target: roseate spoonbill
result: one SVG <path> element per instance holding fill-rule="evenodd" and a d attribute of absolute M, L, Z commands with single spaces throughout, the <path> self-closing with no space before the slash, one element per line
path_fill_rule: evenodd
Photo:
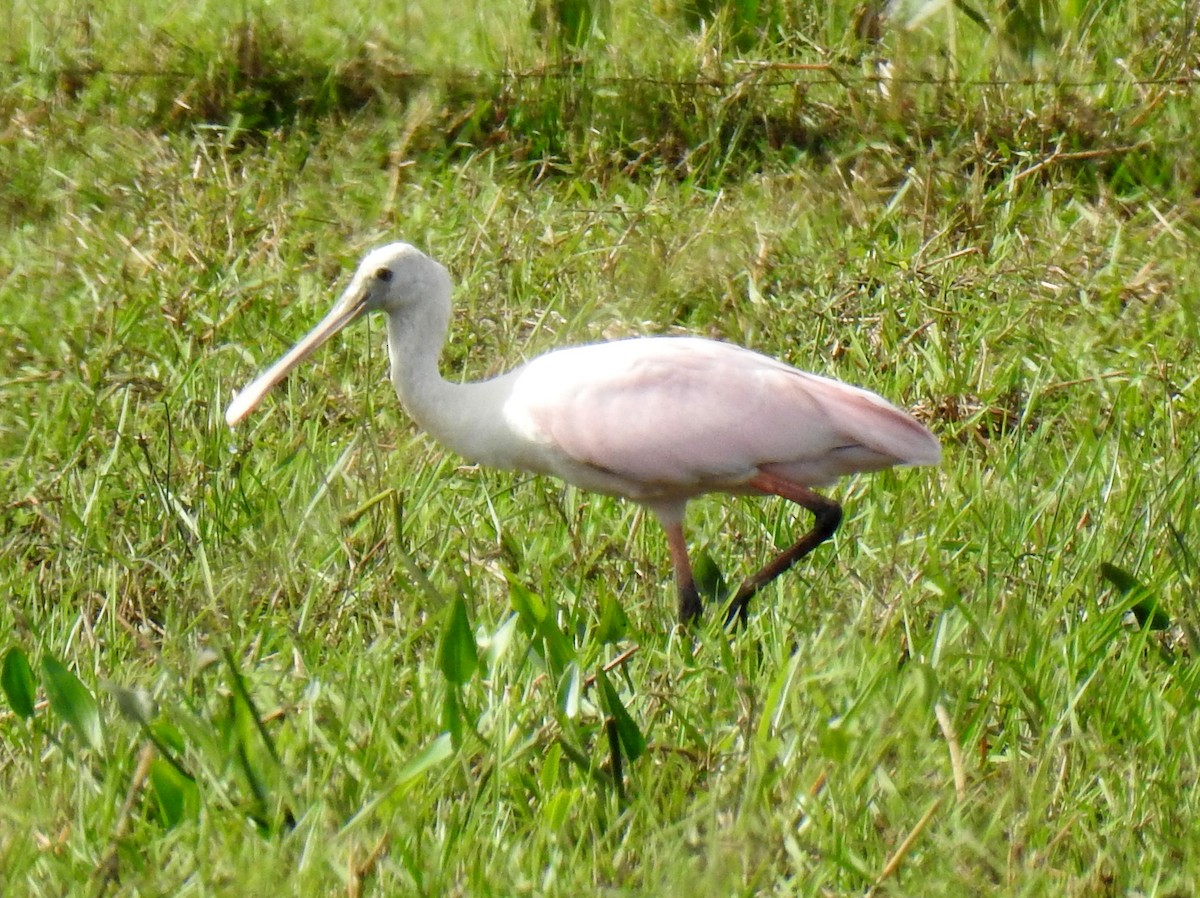
<path fill-rule="evenodd" d="M 391 378 L 400 400 L 414 420 L 444 445 L 475 463 L 552 475 L 590 491 L 629 498 L 652 510 L 665 529 L 677 583 L 680 621 L 691 621 L 702 608 L 682 530 L 687 501 L 707 492 L 781 496 L 811 511 L 815 518 L 813 529 L 742 584 L 728 607 L 728 620 L 744 619 L 750 597 L 832 535 L 842 519 L 839 504 L 811 490 L 851 473 L 940 462 L 940 443 L 921 423 L 871 392 L 793 368 L 777 360 L 725 343 L 690 337 L 634 338 L 554 350 L 494 379 L 476 383 L 448 383 L 439 374 L 438 361 L 451 318 L 452 281 L 445 267 L 410 245 L 396 242 L 369 252 L 333 309 L 297 344 L 235 397 L 225 415 L 230 427 L 241 421 L 288 372 L 337 332 L 371 310 L 386 312 Z"/>

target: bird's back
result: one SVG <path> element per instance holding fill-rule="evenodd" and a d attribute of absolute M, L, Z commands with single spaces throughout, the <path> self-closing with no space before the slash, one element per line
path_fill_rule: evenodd
<path fill-rule="evenodd" d="M 939 443 L 919 422 L 873 393 L 802 371 L 741 347 L 704 339 L 664 337 L 631 339 L 558 350 L 537 358 L 511 374 L 511 389 L 504 407 L 505 420 L 536 456 L 520 465 L 555 474 L 583 486 L 638 498 L 695 494 L 716 489 L 733 489 L 763 470 L 808 486 L 824 485 L 845 474 L 900 465 L 936 464 L 940 457 Z"/>

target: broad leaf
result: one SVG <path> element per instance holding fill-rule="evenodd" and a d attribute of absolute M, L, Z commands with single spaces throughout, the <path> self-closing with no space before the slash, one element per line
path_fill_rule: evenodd
<path fill-rule="evenodd" d="M 602 667 L 598 667 L 596 676 L 600 691 L 601 705 L 605 712 L 616 724 L 618 735 L 626 757 L 631 761 L 635 761 L 645 752 L 646 740 L 642 732 L 624 706 Z"/>
<path fill-rule="evenodd" d="M 452 601 L 438 654 L 438 662 L 443 675 L 452 683 L 459 686 L 465 685 L 471 678 L 478 666 L 478 652 L 474 634 L 470 625 L 465 604 L 461 596 Z"/>
<path fill-rule="evenodd" d="M 1102 577 L 1108 581 L 1123 595 L 1128 594 L 1129 610 L 1134 616 L 1140 627 L 1148 627 L 1152 630 L 1160 630 L 1168 628 L 1171 623 L 1170 617 L 1161 607 L 1157 598 L 1128 571 L 1107 562 L 1101 562 L 1100 569 Z"/>
<path fill-rule="evenodd" d="M 169 762 L 161 758 L 155 758 L 152 762 L 150 772 L 150 784 L 164 823 L 169 828 L 173 828 L 185 819 L 196 819 L 199 811 L 199 791 L 194 781 L 182 773 Z"/>
<path fill-rule="evenodd" d="M 22 649 L 13 646 L 5 655 L 0 674 L 0 684 L 11 708 L 18 716 L 28 719 L 34 715 L 36 686 L 33 673 L 27 657 Z"/>
<path fill-rule="evenodd" d="M 95 699 L 90 692 L 78 678 L 60 662 L 51 656 L 45 656 L 41 663 L 44 684 L 51 709 L 67 723 L 88 746 L 98 751 L 103 748 L 103 731 L 99 708 Z"/>
<path fill-rule="evenodd" d="M 703 548 L 694 553 L 693 564 L 693 575 L 698 594 L 707 601 L 720 603 L 730 594 L 727 583 L 717 564 L 708 551 Z"/>
<path fill-rule="evenodd" d="M 597 641 L 601 643 L 612 643 L 621 640 L 627 633 L 629 624 L 627 616 L 619 601 L 610 592 L 606 591 L 600 596 L 600 621 L 596 636 Z"/>
<path fill-rule="evenodd" d="M 462 742 L 462 712 L 458 699 L 458 689 L 452 685 L 447 688 L 442 708 L 442 724 L 445 731 L 449 734 L 453 747 L 458 748 Z"/>
<path fill-rule="evenodd" d="M 570 639 L 558 628 L 553 611 L 541 597 L 523 586 L 510 577 L 510 601 L 526 630 L 540 637 L 544 647 L 542 654 L 555 677 L 576 657 L 575 649 Z"/>

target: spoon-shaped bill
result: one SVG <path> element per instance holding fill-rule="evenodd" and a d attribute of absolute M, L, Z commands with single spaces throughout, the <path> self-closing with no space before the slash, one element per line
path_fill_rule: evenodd
<path fill-rule="evenodd" d="M 352 286 L 339 300 L 331 311 L 306 335 L 283 356 L 242 390 L 227 407 L 225 418 L 229 426 L 235 426 L 258 405 L 269 390 L 286 377 L 289 372 L 334 335 L 361 316 L 366 310 L 366 302 L 369 294 L 365 288 Z"/>

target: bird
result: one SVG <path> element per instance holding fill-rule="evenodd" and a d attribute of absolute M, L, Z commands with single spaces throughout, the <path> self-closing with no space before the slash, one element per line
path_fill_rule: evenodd
<path fill-rule="evenodd" d="M 843 516 L 840 504 L 813 489 L 830 485 L 841 476 L 899 466 L 937 465 L 942 455 L 939 440 L 914 417 L 870 391 L 798 369 L 776 359 L 727 342 L 691 336 L 633 337 L 551 350 L 489 380 L 458 383 L 443 379 L 438 364 L 452 317 L 452 280 L 447 268 L 411 244 L 396 241 L 368 252 L 333 308 L 302 339 L 233 398 L 224 416 L 230 428 L 240 423 L 287 374 L 339 331 L 372 311 L 385 313 L 391 380 L 400 401 L 412 419 L 442 445 L 478 465 L 553 476 L 587 491 L 630 499 L 654 513 L 664 529 L 675 577 L 680 624 L 692 623 L 704 610 L 684 532 L 685 509 L 690 500 L 709 493 L 783 497 L 813 514 L 812 528 L 741 584 L 726 608 L 726 621 L 745 623 L 750 598 L 835 534 Z"/>

